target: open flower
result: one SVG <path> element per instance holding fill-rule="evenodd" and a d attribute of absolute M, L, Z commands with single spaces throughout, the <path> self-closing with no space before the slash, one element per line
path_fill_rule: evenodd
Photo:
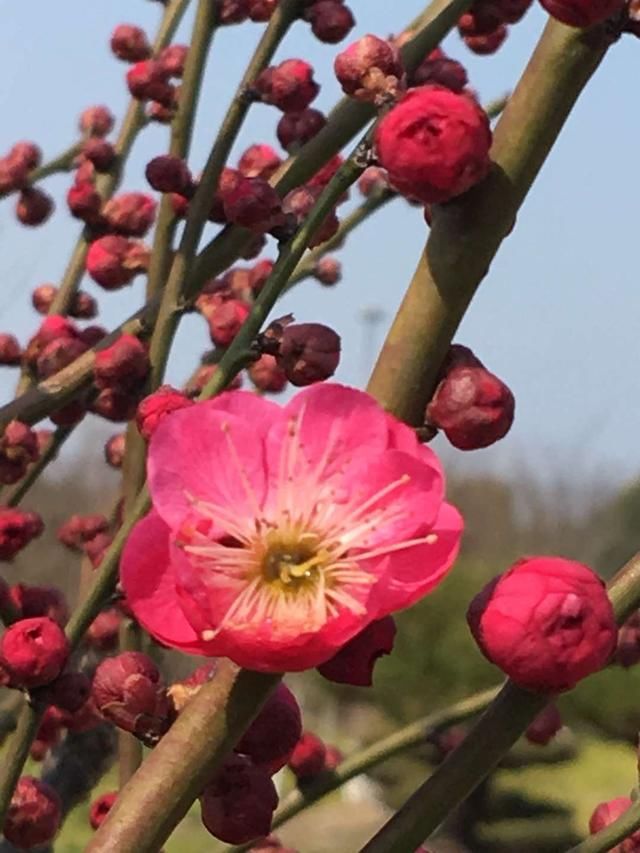
<path fill-rule="evenodd" d="M 458 512 L 443 501 L 443 474 L 434 452 L 418 443 L 412 430 L 391 417 L 367 394 L 337 384 L 322 384 L 303 390 L 284 408 L 248 393 L 234 392 L 171 414 L 158 427 L 150 442 L 148 472 L 154 510 L 134 528 L 122 555 L 121 576 L 129 605 L 142 625 L 163 644 L 200 654 L 228 657 L 240 665 L 262 671 L 298 671 L 321 664 L 372 621 L 410 605 L 430 591 L 446 574 L 457 554 L 462 525 Z"/>

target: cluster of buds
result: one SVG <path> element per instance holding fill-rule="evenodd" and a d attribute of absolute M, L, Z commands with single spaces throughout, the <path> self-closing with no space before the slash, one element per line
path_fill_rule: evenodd
<path fill-rule="evenodd" d="M 22 583 L 17 583 L 8 589 L 9 600 L 18 617 L 22 619 L 38 617 L 46 617 L 54 621 L 62 627 L 66 624 L 69 614 L 69 608 L 64 594 L 58 587 L 39 585 L 29 585 Z"/>
<path fill-rule="evenodd" d="M 16 508 L 0 506 L 0 560 L 10 561 L 34 539 L 40 536 L 44 529 L 44 524 L 39 514 L 35 512 L 27 511 Z"/>
<path fill-rule="evenodd" d="M 505 436 L 514 422 L 515 402 L 512 392 L 499 378 L 487 370 L 469 348 L 454 344 L 450 349 L 440 374 L 439 382 L 432 398 L 426 409 L 426 426 L 442 430 L 453 446 L 462 450 L 472 450 L 487 447 Z"/>

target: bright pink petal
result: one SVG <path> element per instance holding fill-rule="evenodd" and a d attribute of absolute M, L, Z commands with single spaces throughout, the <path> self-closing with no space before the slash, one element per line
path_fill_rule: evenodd
<path fill-rule="evenodd" d="M 263 501 L 265 488 L 265 473 L 263 444 L 255 423 L 219 409 L 219 404 L 210 405 L 207 402 L 175 412 L 160 424 L 153 436 L 149 448 L 148 471 L 150 489 L 154 506 L 168 524 L 177 530 L 186 518 L 202 511 L 195 502 L 201 501 L 216 505 L 221 511 L 215 516 L 216 527 L 226 531 L 225 519 L 232 518 L 248 526 L 258 513 Z M 271 414 L 271 408 L 263 409 L 265 421 Z M 248 408 L 252 414 L 256 414 L 251 404 Z"/>
<path fill-rule="evenodd" d="M 385 558 L 385 573 L 373 593 L 377 600 L 377 618 L 391 612 L 408 607 L 432 590 L 446 575 L 453 565 L 458 554 L 463 527 L 463 520 L 459 513 L 452 505 L 444 503 L 431 531 L 438 538 L 430 544 L 426 543 L 394 552 Z"/>
<path fill-rule="evenodd" d="M 175 581 L 175 571 L 169 559 L 169 528 L 156 512 L 152 511 L 135 525 L 125 545 L 120 564 L 120 579 L 126 594 L 128 604 L 139 622 L 153 637 L 166 645 L 199 654 L 207 654 L 207 647 L 197 635 L 187 620 L 180 606 Z"/>
<path fill-rule="evenodd" d="M 213 410 L 224 411 L 237 416 L 249 422 L 253 428 L 262 434 L 266 434 L 274 421 L 280 419 L 282 415 L 282 409 L 279 405 L 256 394 L 248 391 L 236 390 L 225 392 L 207 401 L 206 405 Z"/>
<path fill-rule="evenodd" d="M 424 463 L 419 456 L 413 456 L 400 450 L 390 450 L 349 469 L 345 476 L 345 482 L 350 494 L 348 506 L 336 510 L 336 520 L 344 529 L 346 538 L 353 537 L 353 547 L 358 550 L 374 548 L 387 543 L 394 544 L 423 535 L 430 530 L 438 515 L 442 502 L 444 486 L 439 468 Z M 358 535 L 359 528 L 363 534 Z"/>
<path fill-rule="evenodd" d="M 299 487 L 303 492 L 306 486 L 313 488 L 312 481 L 326 480 L 343 471 L 360 454 L 374 456 L 388 447 L 387 415 L 370 395 L 348 387 L 331 383 L 317 383 L 298 393 L 283 410 L 283 420 L 272 428 L 267 438 L 267 455 L 269 472 L 272 482 L 279 477 L 282 454 L 289 449 L 293 472 L 300 481 Z"/>

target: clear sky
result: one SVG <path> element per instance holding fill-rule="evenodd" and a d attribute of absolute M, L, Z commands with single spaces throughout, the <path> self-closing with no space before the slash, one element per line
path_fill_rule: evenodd
<path fill-rule="evenodd" d="M 638 472 L 640 420 L 638 364 L 640 300 L 638 262 L 636 152 L 640 121 L 636 90 L 640 45 L 629 35 L 614 47 L 584 94 L 520 214 L 517 228 L 505 243 L 457 336 L 510 384 L 517 398 L 516 422 L 509 436 L 498 447 L 456 460 L 463 465 L 503 468 L 522 464 L 546 474 L 564 473 L 627 479 Z M 0 152 L 19 139 L 34 139 L 52 157 L 73 141 L 78 113 L 90 103 L 106 103 L 120 116 L 127 101 L 124 79 L 125 66 L 109 55 L 108 36 L 118 22 L 138 23 L 153 34 L 162 7 L 148 0 L 69 0 L 54 4 L 33 0 L 10 4 L 3 0 L 0 91 Z M 282 304 L 282 313 L 292 309 L 299 320 L 329 322 L 343 337 L 344 355 L 338 378 L 355 385 L 365 382 L 376 346 L 361 322 L 364 307 L 379 306 L 389 322 L 411 275 L 426 234 L 421 212 L 398 200 L 356 232 L 340 255 L 344 268 L 343 282 L 331 291 L 307 281 Z M 68 216 L 63 199 L 69 177 L 51 178 L 46 185 L 61 201 L 54 217 L 44 228 L 29 230 L 15 224 L 11 201 L 0 202 L 0 329 L 12 331 L 25 341 L 38 323 L 28 297 L 34 285 L 60 278 L 79 225 Z M 249 24 L 224 30 L 216 38 L 203 91 L 190 166 L 198 172 L 260 26 Z M 486 101 L 513 87 L 543 26 L 545 15 L 536 3 L 523 22 L 512 28 L 508 40 L 495 57 L 475 57 L 454 34 L 445 42 L 446 50 L 467 65 L 472 84 Z M 420 0 L 349 0 L 359 22 L 349 40 L 368 32 L 384 35 L 400 29 L 424 6 Z M 338 47 L 319 44 L 299 22 L 279 52 L 278 59 L 300 56 L 314 63 L 322 89 L 316 105 L 328 109 L 339 93 L 330 66 Z M 208 339 L 202 319 L 193 316 L 184 321 L 168 377 L 177 383 L 185 379 Z M 141 135 L 127 173 L 126 188 L 145 190 L 144 162 L 166 150 L 166 129 L 153 127 Z M 112 295 L 88 286 L 99 297 L 102 323 L 111 328 L 141 303 L 143 281 Z M 277 111 L 255 106 L 234 157 L 253 141 L 273 142 Z M 16 373 L 0 369 L 0 395 L 10 398 Z M 187 37 L 191 21 L 189 14 L 179 35 Z"/>

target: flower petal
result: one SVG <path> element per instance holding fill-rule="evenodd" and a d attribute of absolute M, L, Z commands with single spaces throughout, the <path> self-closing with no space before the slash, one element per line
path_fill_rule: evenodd
<path fill-rule="evenodd" d="M 180 606 L 175 581 L 175 571 L 169 559 L 169 528 L 155 511 L 151 512 L 135 525 L 124 547 L 120 567 L 120 578 L 127 597 L 127 602 L 139 622 L 153 637 L 166 645 L 199 654 L 207 654 L 206 645 L 198 636 L 187 620 Z"/>
<path fill-rule="evenodd" d="M 211 401 L 175 412 L 161 423 L 152 438 L 149 450 L 148 469 L 149 483 L 154 506 L 166 522 L 174 529 L 178 529 L 186 517 L 199 512 L 194 500 L 216 505 L 221 513 L 214 519 L 217 528 L 228 531 L 224 519 L 231 519 L 249 526 L 261 509 L 266 484 L 263 443 L 255 422 L 220 409 L 220 403 Z M 269 406 L 262 410 L 262 423 L 273 420 L 274 410 Z M 251 419 L 256 417 L 256 408 L 250 404 L 247 409 Z M 237 408 L 241 411 L 244 404 L 237 401 Z M 280 415 L 276 406 L 275 414 Z"/>

